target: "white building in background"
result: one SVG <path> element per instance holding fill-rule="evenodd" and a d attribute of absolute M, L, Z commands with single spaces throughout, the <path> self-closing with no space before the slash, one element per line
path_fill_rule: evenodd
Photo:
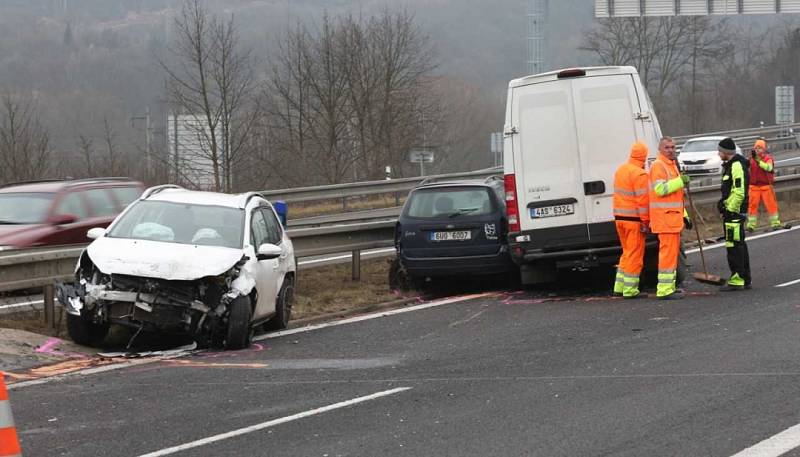
<path fill-rule="evenodd" d="M 169 114 L 167 121 L 167 139 L 170 162 L 170 177 L 173 182 L 186 183 L 203 190 L 214 189 L 213 163 L 211 159 L 211 151 L 210 130 L 203 116 L 188 114 Z M 222 129 L 218 125 L 216 134 L 219 158 L 218 163 L 222 163 L 223 152 L 222 143 Z"/>

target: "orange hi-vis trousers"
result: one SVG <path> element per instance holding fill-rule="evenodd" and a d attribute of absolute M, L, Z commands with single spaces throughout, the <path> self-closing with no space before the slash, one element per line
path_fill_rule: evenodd
<path fill-rule="evenodd" d="M 774 190 L 773 185 L 749 185 L 749 203 L 747 229 L 754 229 L 756 228 L 760 202 L 763 201 L 767 213 L 770 226 L 778 229 L 781 225 L 778 208 L 778 204 Z"/>
<path fill-rule="evenodd" d="M 657 297 L 663 297 L 671 294 L 676 291 L 676 284 L 678 261 L 681 243 L 680 233 L 659 233 L 659 251 Z"/>
<path fill-rule="evenodd" d="M 646 236 L 641 230 L 641 222 L 629 221 L 621 221 L 617 220 L 616 225 L 617 231 L 623 251 L 619 261 L 614 288 L 614 292 L 622 295 L 626 297 L 636 297 L 639 293 L 639 282 L 644 260 Z"/>

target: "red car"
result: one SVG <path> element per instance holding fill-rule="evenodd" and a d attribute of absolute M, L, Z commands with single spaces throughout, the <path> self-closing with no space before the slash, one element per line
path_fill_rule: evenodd
<path fill-rule="evenodd" d="M 40 246 L 87 243 L 91 241 L 86 236 L 87 230 L 97 227 L 106 228 L 128 204 L 138 199 L 144 189 L 143 183 L 128 178 L 92 178 L 77 180 L 58 180 L 17 183 L 0 186 L 0 251 L 11 249 Z"/>

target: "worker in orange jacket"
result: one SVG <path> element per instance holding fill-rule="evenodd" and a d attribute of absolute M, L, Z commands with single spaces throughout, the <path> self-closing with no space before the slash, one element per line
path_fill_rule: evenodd
<path fill-rule="evenodd" d="M 774 161 L 772 157 L 767 151 L 767 144 L 765 140 L 760 139 L 755 142 L 753 150 L 751 151 L 749 196 L 748 219 L 746 229 L 751 232 L 755 230 L 757 223 L 760 201 L 764 202 L 770 225 L 773 230 L 782 228 L 778 210 L 778 205 L 773 186 L 774 180 Z"/>
<path fill-rule="evenodd" d="M 639 285 L 640 275 L 643 267 L 646 237 L 650 222 L 648 198 L 649 183 L 645 165 L 649 150 L 645 144 L 638 142 L 631 147 L 629 160 L 617 169 L 615 174 L 613 206 L 616 228 L 623 251 L 619 261 L 614 288 L 614 295 L 621 296 L 627 299 L 640 297 Z"/>
<path fill-rule="evenodd" d="M 651 165 L 649 176 L 649 205 L 650 227 L 653 233 L 658 234 L 659 242 L 659 250 L 657 294 L 658 299 L 675 299 L 682 298 L 683 293 L 676 288 L 677 272 L 681 241 L 681 235 L 685 222 L 690 223 L 684 207 L 684 195 L 683 190 L 689 183 L 689 177 L 679 172 L 676 162 L 676 152 L 674 140 L 666 136 L 659 141 L 659 156 Z"/>

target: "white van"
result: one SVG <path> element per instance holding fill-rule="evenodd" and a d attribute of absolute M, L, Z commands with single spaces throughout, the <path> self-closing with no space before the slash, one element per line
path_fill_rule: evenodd
<path fill-rule="evenodd" d="M 504 168 L 509 230 L 509 247 L 515 262 L 521 266 L 523 285 L 555 281 L 559 268 L 587 268 L 616 264 L 621 250 L 614 223 L 613 211 L 614 173 L 628 159 L 632 143 L 640 141 L 648 145 L 651 159 L 655 158 L 661 131 L 649 98 L 634 67 L 596 67 L 561 70 L 510 81 L 507 102 L 504 151 Z M 648 244 L 651 255 L 655 246 L 652 240 Z"/>

